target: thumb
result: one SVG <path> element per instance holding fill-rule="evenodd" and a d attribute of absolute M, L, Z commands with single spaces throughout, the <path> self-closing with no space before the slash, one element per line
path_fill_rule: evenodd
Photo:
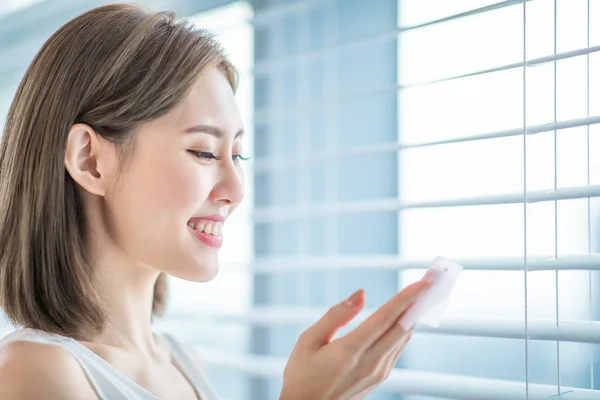
<path fill-rule="evenodd" d="M 320 318 L 307 332 L 306 338 L 309 346 L 316 347 L 320 347 L 330 342 L 332 338 L 338 330 L 352 320 L 360 311 L 364 305 L 364 290 L 360 289 L 344 301 L 330 308 L 323 317 Z"/>

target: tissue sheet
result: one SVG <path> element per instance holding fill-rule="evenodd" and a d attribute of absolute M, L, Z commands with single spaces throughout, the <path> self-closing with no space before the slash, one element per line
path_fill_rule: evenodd
<path fill-rule="evenodd" d="M 446 307 L 451 294 L 457 280 L 463 268 L 461 265 L 442 257 L 437 257 L 430 266 L 422 279 L 427 279 L 433 282 L 432 286 L 420 294 L 417 298 L 400 319 L 399 322 L 403 329 L 407 331 L 411 329 L 419 322 L 424 323 L 433 327 L 438 327 L 443 319 Z"/>

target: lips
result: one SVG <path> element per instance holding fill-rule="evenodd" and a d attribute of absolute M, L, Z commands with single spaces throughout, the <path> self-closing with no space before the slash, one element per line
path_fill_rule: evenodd
<path fill-rule="evenodd" d="M 195 217 L 190 219 L 187 224 L 194 236 L 203 243 L 213 248 L 219 248 L 222 246 L 223 238 L 222 233 L 225 217 L 218 215 L 211 215 L 213 216 Z"/>
<path fill-rule="evenodd" d="M 209 220 L 204 220 L 200 219 L 195 222 L 190 220 L 187 225 L 191 228 L 199 232 L 202 232 L 208 235 L 217 236 L 221 236 L 223 223 L 221 222 L 217 222 Z"/>

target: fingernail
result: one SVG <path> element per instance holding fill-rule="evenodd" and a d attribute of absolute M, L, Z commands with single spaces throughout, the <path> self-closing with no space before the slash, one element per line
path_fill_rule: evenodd
<path fill-rule="evenodd" d="M 424 280 L 420 282 L 419 283 L 420 287 L 415 291 L 411 297 L 410 302 L 411 304 L 415 302 L 419 297 L 422 294 L 432 287 L 433 283 L 433 282 L 428 280 Z"/>
<path fill-rule="evenodd" d="M 404 322 L 406 321 L 399 320 L 398 323 L 399 324 L 404 328 L 404 330 L 406 333 L 411 332 L 415 329 L 416 323 L 415 321 L 411 321 L 408 323 Z"/>
<path fill-rule="evenodd" d="M 358 305 L 360 301 L 362 292 L 364 290 L 360 289 L 357 291 L 345 300 L 344 303 L 351 307 L 354 307 Z"/>
<path fill-rule="evenodd" d="M 411 301 L 413 301 L 417 299 L 422 293 L 428 289 L 433 285 L 433 281 L 432 281 L 425 279 L 420 280 L 422 281 L 418 281 L 413 284 L 413 290 L 412 290 L 410 295 Z"/>
<path fill-rule="evenodd" d="M 428 278 L 427 278 L 423 280 L 424 283 L 422 289 L 421 287 L 421 291 L 428 289 L 433 285 L 434 281 Z"/>

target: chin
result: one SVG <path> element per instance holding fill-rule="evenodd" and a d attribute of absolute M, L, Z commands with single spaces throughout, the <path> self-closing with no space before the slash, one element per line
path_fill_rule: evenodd
<path fill-rule="evenodd" d="M 199 282 L 208 282 L 214 279 L 217 275 L 219 271 L 219 265 L 216 260 L 212 261 L 198 262 L 189 264 L 184 267 L 169 271 L 169 274 L 178 278 L 190 281 Z"/>

